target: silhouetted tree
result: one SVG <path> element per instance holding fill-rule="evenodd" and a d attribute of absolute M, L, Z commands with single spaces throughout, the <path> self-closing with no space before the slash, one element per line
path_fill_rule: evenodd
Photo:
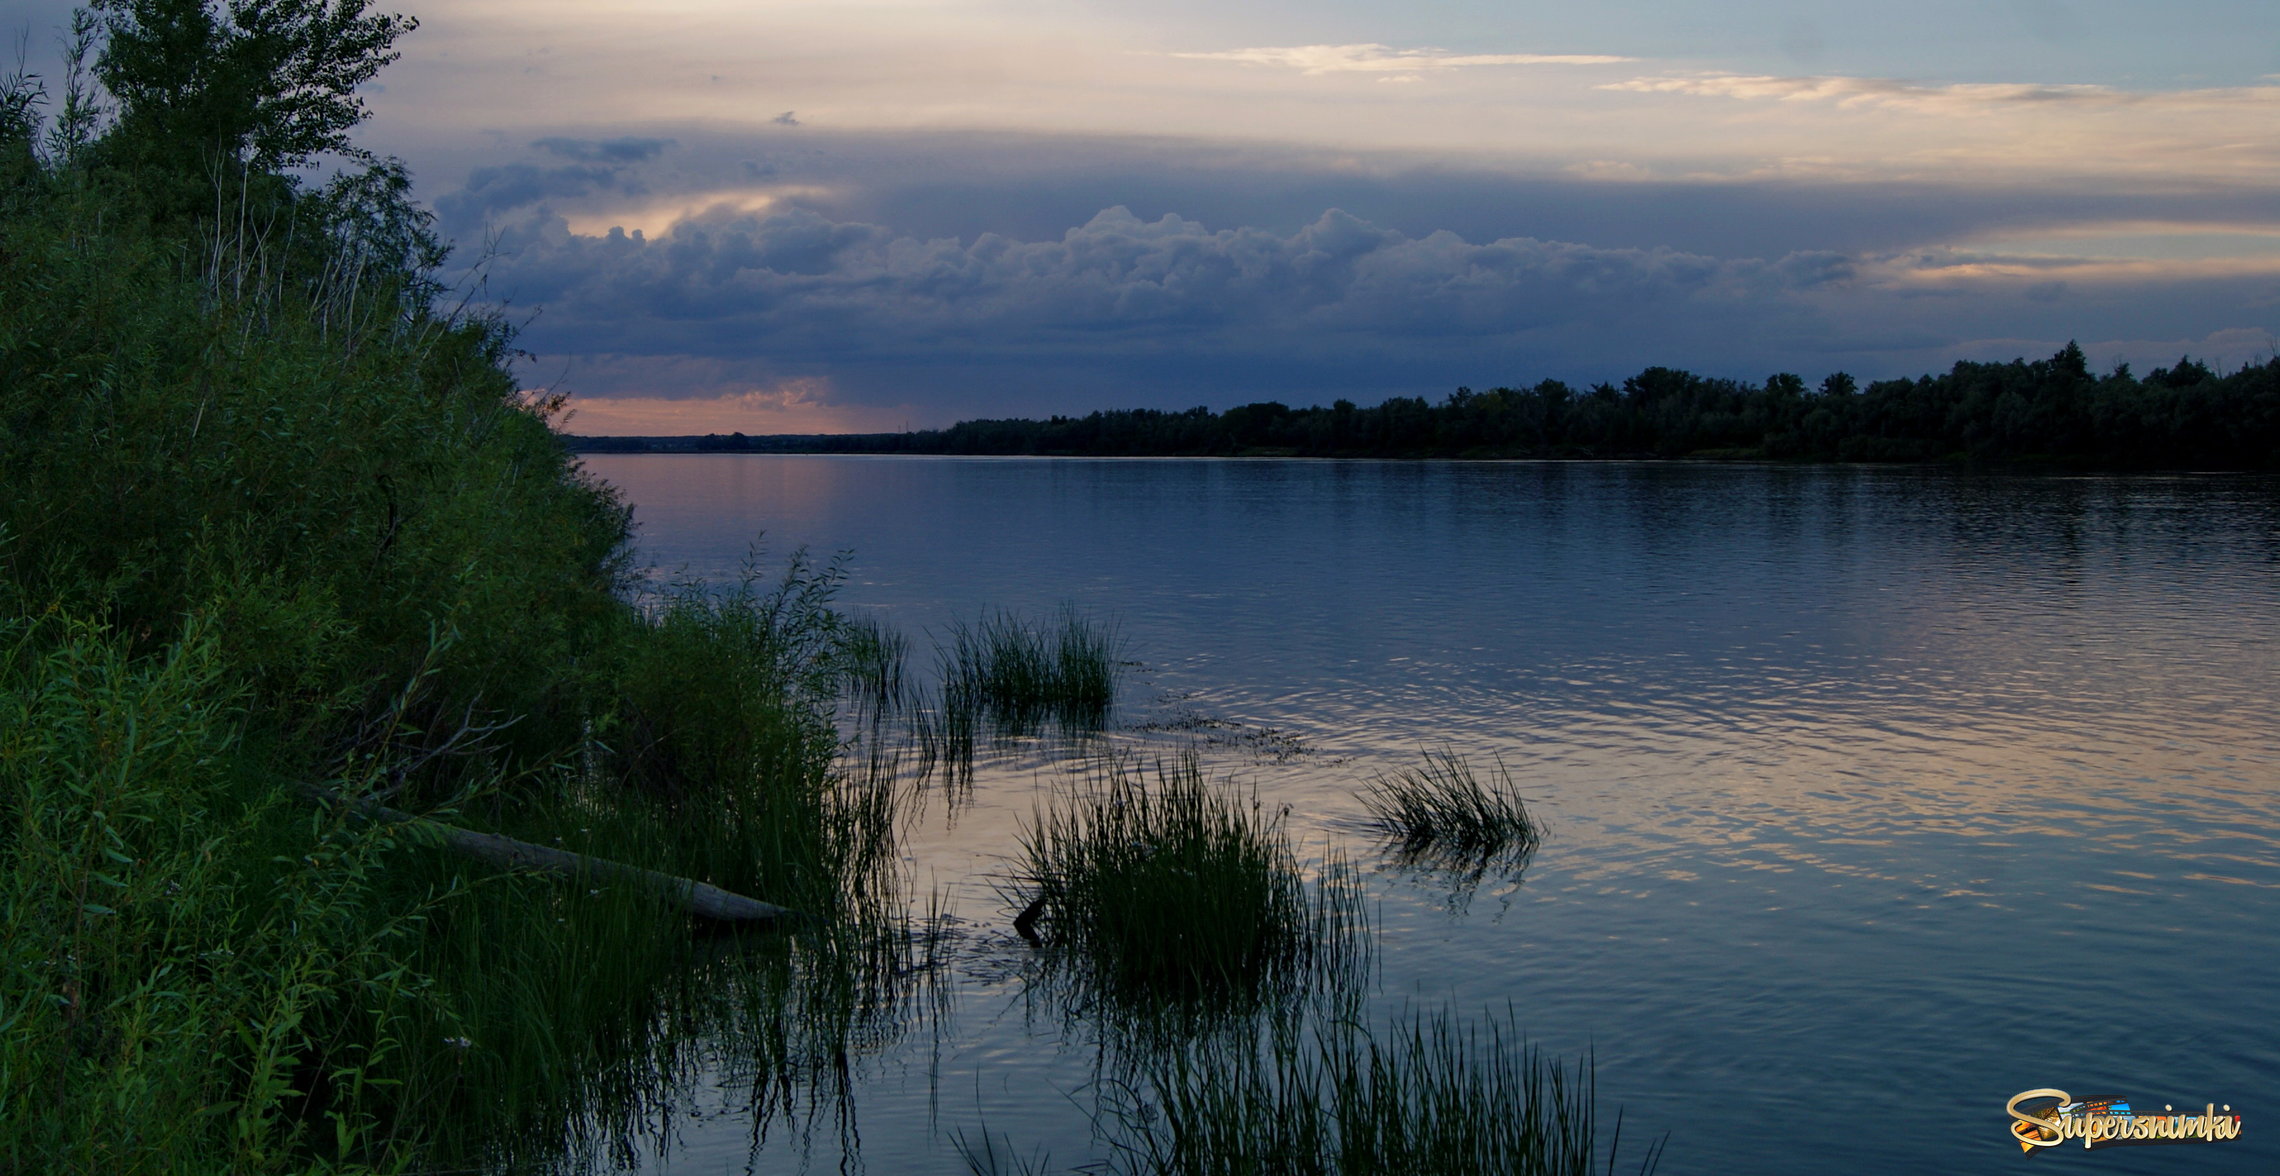
<path fill-rule="evenodd" d="M 326 152 L 369 162 L 370 155 L 352 144 L 347 135 L 368 113 L 357 89 L 397 56 L 390 46 L 418 23 L 411 17 L 370 13 L 367 0 L 145 0 L 96 0 L 109 34 L 96 63 L 96 75 L 118 102 L 120 123 L 112 138 L 146 162 L 194 171 L 216 156 L 270 174 L 297 167 Z"/>

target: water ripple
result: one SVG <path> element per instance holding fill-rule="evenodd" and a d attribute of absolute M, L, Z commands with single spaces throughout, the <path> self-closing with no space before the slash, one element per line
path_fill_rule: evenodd
<path fill-rule="evenodd" d="M 1023 461 L 610 455 L 588 466 L 628 491 L 653 560 L 703 577 L 732 574 L 752 537 L 855 553 L 846 602 L 882 612 L 918 640 L 993 606 L 1042 612 L 1066 601 L 1122 625 L 1149 683 L 1117 740 L 1171 750 L 1200 730 L 1181 715 L 1284 736 L 1305 751 L 1278 759 L 1232 740 L 1206 746 L 1210 767 L 1282 806 L 1309 861 L 1370 852 L 1355 834 L 1361 782 L 1442 746 L 1507 767 L 1551 833 L 1526 873 L 1455 902 L 1445 879 L 1372 870 L 1383 1009 L 1412 1001 L 1515 1010 L 1550 1049 L 1597 1049 L 1601 1099 L 1673 1138 L 1666 1173 L 1952 1172 L 1999 1162 L 2002 1099 L 2026 1087 L 2073 1084 L 2183 1103 L 2252 1099 L 2280 1057 L 2280 773 L 2280 483 L 2254 477 L 2025 477 L 1915 470 L 1578 464 Z M 957 1169 L 942 1133 L 972 1121 L 1078 1164 L 1099 1146 L 1073 1092 L 1092 1080 L 1081 1047 L 1014 1009 L 1003 972 L 960 989 L 961 1020 L 926 1078 L 869 1087 L 864 1152 L 878 1170 Z M 1059 761 L 1051 746 L 988 750 L 963 806 L 932 805 L 911 835 L 914 860 L 979 924 L 1005 917 L 989 882 Z M 2269 1131 L 2205 1156 L 2119 1153 L 2101 1168 L 2149 1172 L 2210 1161 L 2243 1172 L 2280 1165 Z M 1828 1109 L 1882 1107 L 1898 1096 L 1910 1121 L 1888 1133 L 1835 1131 Z M 2092 1032 L 2087 1026 L 2120 1008 L 2153 1017 L 2145 1033 Z M 695 1127 L 682 1157 L 712 1155 Z M 745 1146 L 724 1127 L 719 1156 Z"/>

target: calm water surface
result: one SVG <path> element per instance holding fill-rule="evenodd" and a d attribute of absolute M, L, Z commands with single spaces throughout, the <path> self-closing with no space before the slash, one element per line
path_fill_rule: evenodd
<path fill-rule="evenodd" d="M 794 547 L 853 552 L 841 602 L 891 619 L 926 661 L 932 635 L 1000 606 L 1042 615 L 1064 601 L 1119 623 L 1137 661 L 1125 725 L 1189 723 L 1190 733 L 1120 735 L 1142 745 L 1203 738 L 1206 767 L 1291 808 L 1290 831 L 1312 861 L 1340 851 L 1367 871 L 1378 937 L 1375 1008 L 1510 1012 L 1533 1041 L 1568 1055 L 1595 1050 L 1601 1107 L 1671 1139 L 1663 1173 L 1908 1173 L 2013 1170 L 2003 1100 L 2033 1086 L 2243 1113 L 2244 1141 L 2042 1158 L 2099 1172 L 2280 1172 L 2280 545 L 2280 482 L 2245 477 L 2071 478 L 1878 469 L 1638 465 L 606 455 L 587 462 L 635 503 L 644 555 L 665 570 L 727 579 L 763 533 L 771 569 Z M 927 805 L 910 829 L 910 875 L 966 921 L 958 970 L 937 1020 L 857 1060 L 845 1115 L 757 1133 L 731 1083 L 694 1095 L 669 1147 L 636 1160 L 656 1171 L 964 1171 L 951 1135 L 987 1131 L 1064 1169 L 1102 1158 L 1088 1112 L 1098 1047 L 1023 992 L 1007 912 L 993 890 L 1020 822 L 1060 778 L 1050 746 L 987 751 L 969 803 Z M 1355 825 L 1360 784 L 1442 745 L 1508 767 L 1552 832 L 1524 877 L 1454 901 L 1445 882 L 1392 869 Z"/>

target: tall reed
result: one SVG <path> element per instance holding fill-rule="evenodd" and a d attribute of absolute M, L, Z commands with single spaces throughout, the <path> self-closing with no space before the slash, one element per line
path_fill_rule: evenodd
<path fill-rule="evenodd" d="M 841 648 L 842 671 L 845 691 L 877 718 L 900 711 L 907 700 L 906 671 L 910 643 L 908 637 L 888 626 L 884 620 L 872 614 L 856 614 L 846 617 Z"/>
<path fill-rule="evenodd" d="M 915 983 L 930 973 L 913 962 L 895 850 L 897 812 L 908 788 L 891 757 L 841 762 L 835 733 L 819 704 L 836 686 L 835 617 L 824 608 L 834 577 L 797 559 L 773 586 L 751 579 L 717 590 L 689 584 L 666 589 L 604 667 L 619 694 L 590 730 L 591 749 L 502 811 L 485 799 L 464 813 L 529 840 L 681 875 L 792 907 L 810 916 L 787 933 L 744 934 L 727 941 L 693 937 L 687 918 L 637 887 L 473 874 L 455 861 L 428 859 L 398 883 L 455 886 L 463 895 L 434 914 L 413 966 L 440 986 L 411 1051 L 423 1064 L 394 1075 L 432 1133 L 423 1147 L 433 1159 L 534 1171 L 576 1168 L 619 1141 L 646 1136 L 664 1106 L 726 1051 L 753 1090 L 755 1114 L 791 1113 L 781 1094 L 796 1084 L 833 1097 L 842 1059 L 860 1041 L 897 1033 Z"/>
<path fill-rule="evenodd" d="M 1051 635 L 1055 713 L 1063 722 L 1093 729 L 1105 724 L 1115 699 L 1124 653 L 1124 643 L 1114 626 L 1098 624 L 1079 614 L 1073 605 L 1064 605 Z"/>
<path fill-rule="evenodd" d="M 979 718 L 976 707 L 967 698 L 944 692 L 936 696 L 932 704 L 913 709 L 911 720 L 912 737 L 924 773 L 941 770 L 949 788 L 954 791 L 972 783 Z"/>

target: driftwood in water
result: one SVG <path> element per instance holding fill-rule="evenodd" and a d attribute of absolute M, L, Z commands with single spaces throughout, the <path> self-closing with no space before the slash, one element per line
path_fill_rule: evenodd
<path fill-rule="evenodd" d="M 1035 929 L 1035 925 L 1043 914 L 1047 904 L 1047 896 L 1041 893 L 1017 915 L 1013 923 L 1015 931 L 1033 946 L 1040 946 L 1042 941 Z"/>
<path fill-rule="evenodd" d="M 311 799 L 330 805 L 345 804 L 366 818 L 412 827 L 438 843 L 457 852 L 510 869 L 545 872 L 575 878 L 624 880 L 663 893 L 692 914 L 715 922 L 769 924 L 805 918 L 800 912 L 736 894 L 703 882 L 599 858 L 464 829 L 393 809 L 368 800 L 347 799 L 327 790 L 312 787 L 304 790 Z"/>

